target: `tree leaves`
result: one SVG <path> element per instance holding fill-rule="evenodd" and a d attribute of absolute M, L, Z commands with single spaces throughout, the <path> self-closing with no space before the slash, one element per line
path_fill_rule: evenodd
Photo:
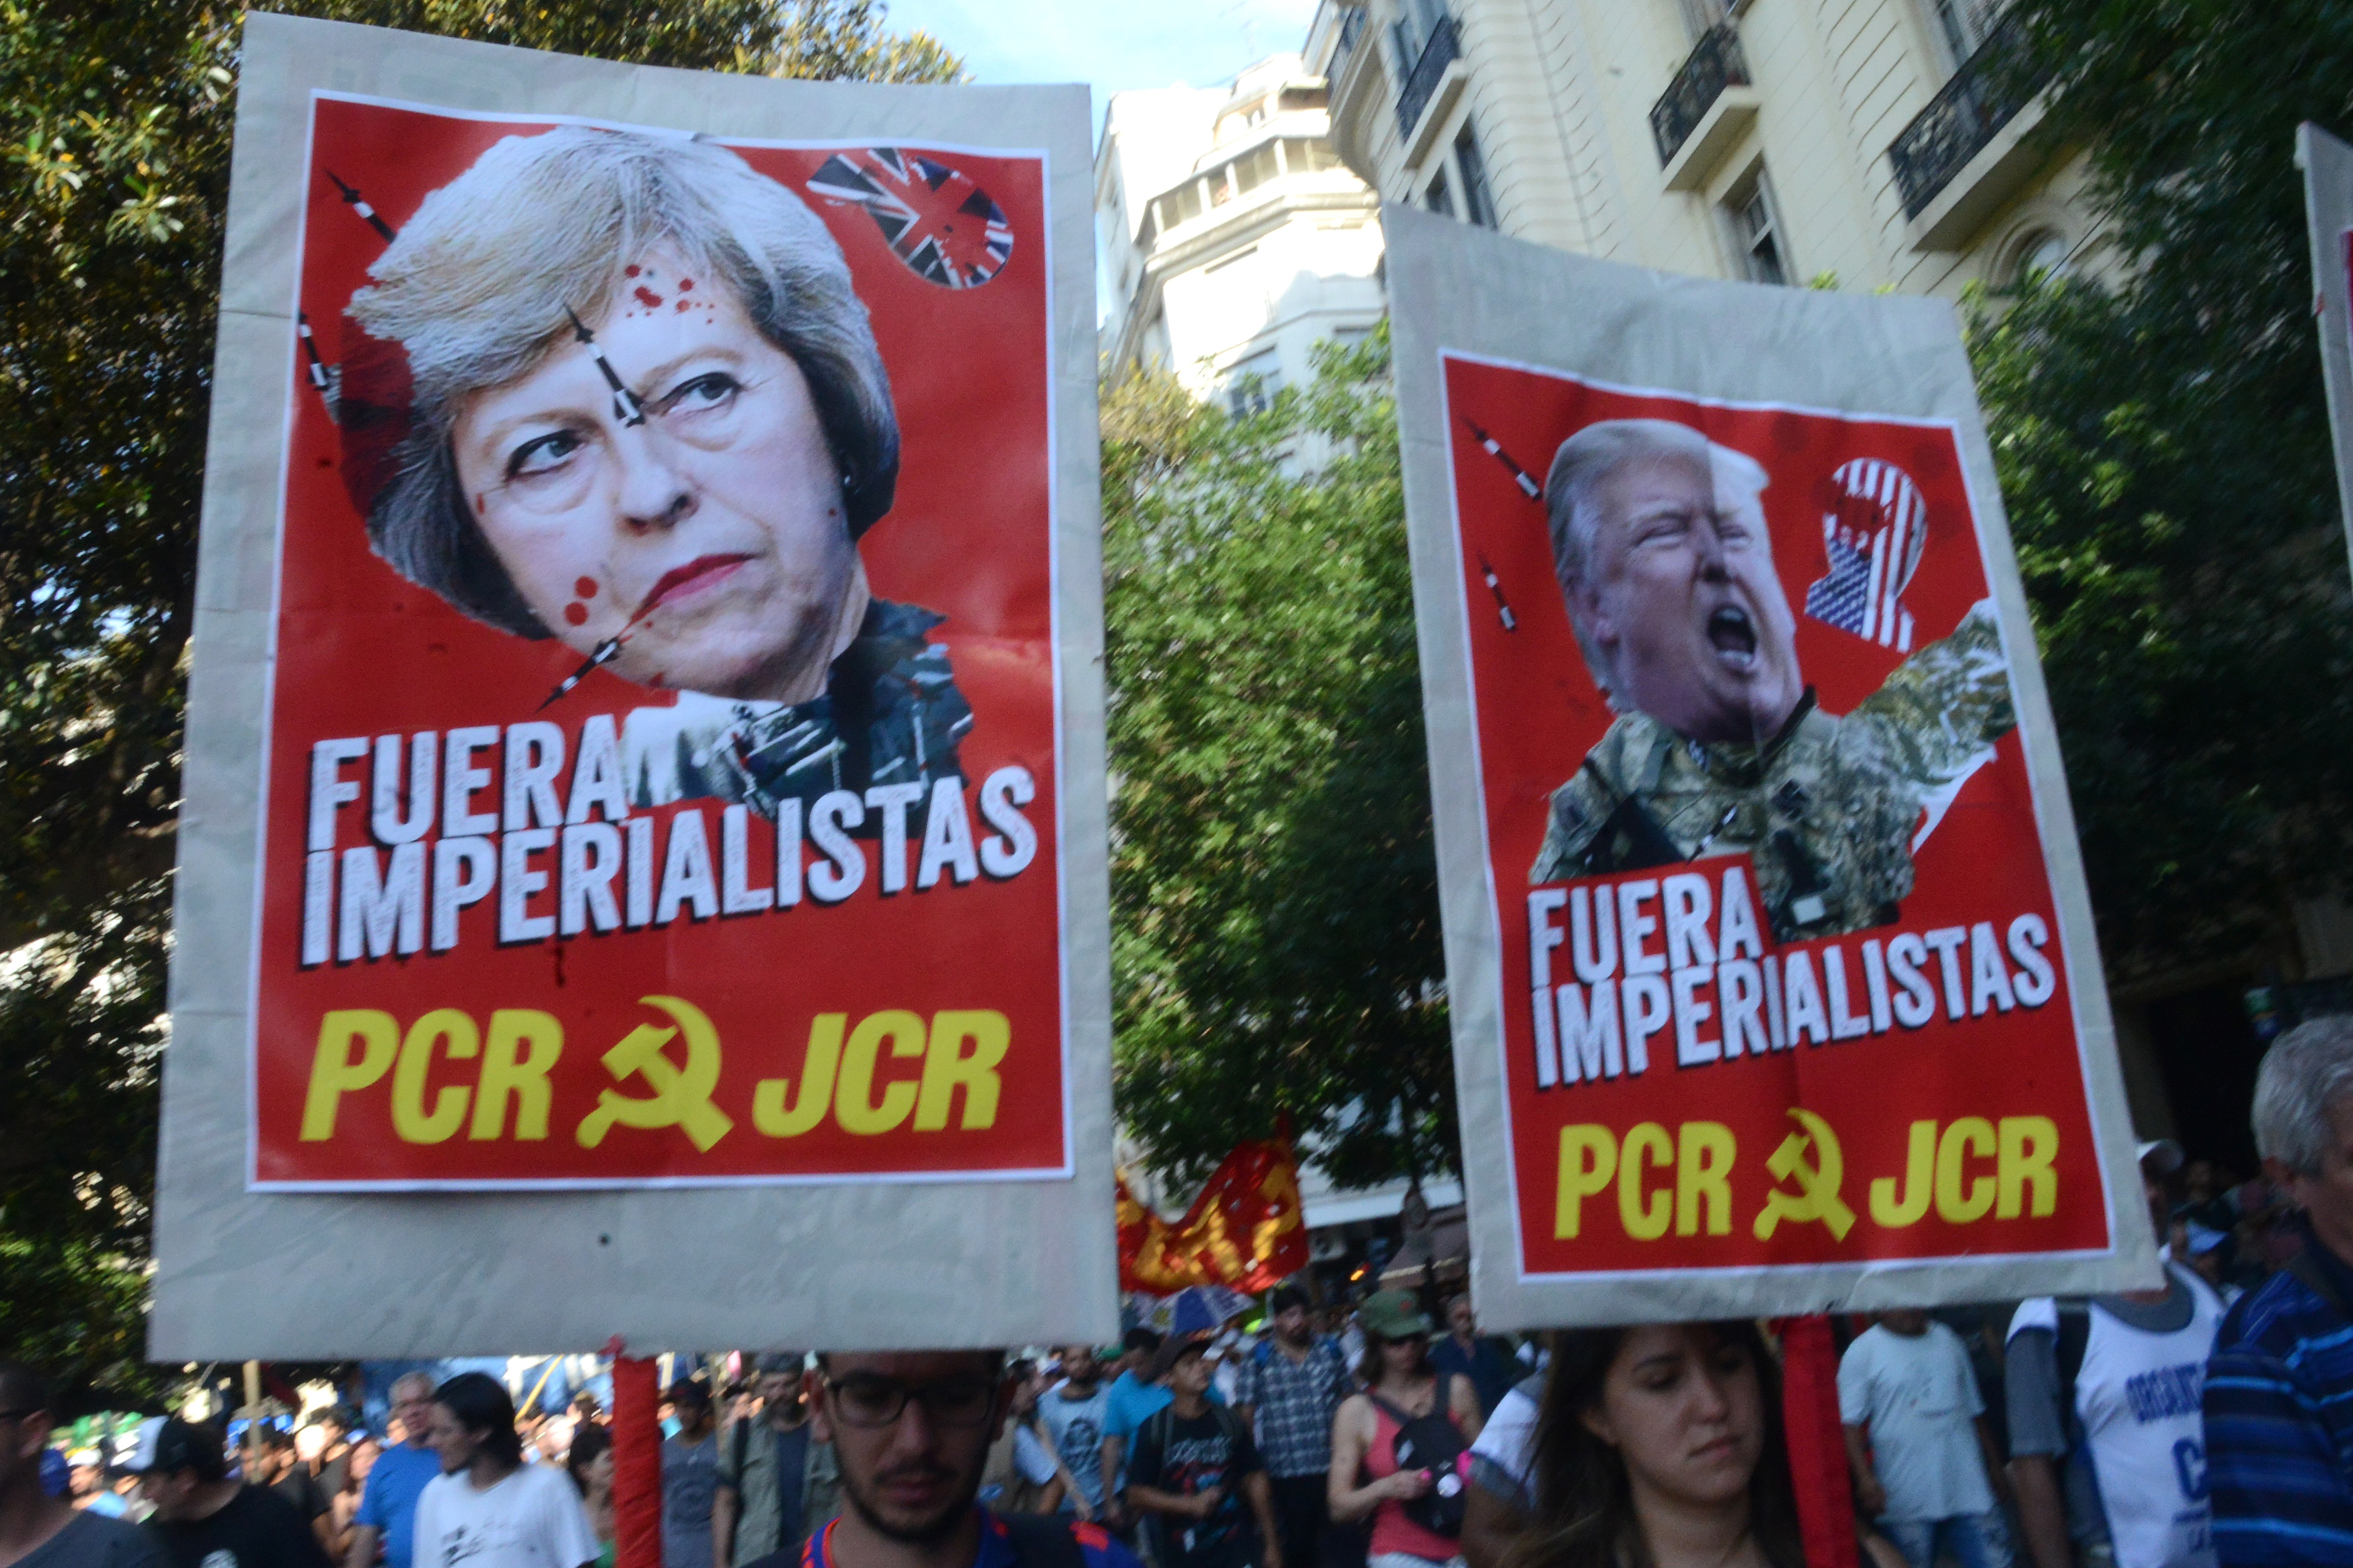
<path fill-rule="evenodd" d="M 1976 301 L 1972 349 L 2060 728 L 2110 979 L 2143 984 L 2183 968 L 2251 967 L 2284 941 L 2291 896 L 2339 889 L 2353 840 L 2353 607 L 2323 401 L 2300 181 L 2290 154 L 2300 119 L 2353 123 L 2353 14 L 2323 1 L 2021 0 L 2039 58 L 2056 71 L 2053 124 L 2091 152 L 2098 202 L 2121 260 L 2103 283 L 2045 277 L 2013 296 Z"/>
<path fill-rule="evenodd" d="M 1312 388 L 1279 393 L 1268 413 L 1239 421 L 1193 401 L 1171 377 L 1135 377 L 1110 390 L 1103 407 L 1116 1076 L 1120 1117 L 1159 1170 L 1196 1178 L 1241 1139 L 1269 1135 L 1286 1113 L 1335 1176 L 1347 1183 L 1454 1168 L 1456 1142 L 1412 606 L 1385 339 L 1330 359 Z"/>

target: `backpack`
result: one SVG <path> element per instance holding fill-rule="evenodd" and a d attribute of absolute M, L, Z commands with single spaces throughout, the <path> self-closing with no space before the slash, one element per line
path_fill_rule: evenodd
<path fill-rule="evenodd" d="M 1470 1446 L 1448 1413 L 1447 1403 L 1451 1376 L 1440 1376 L 1430 1414 L 1414 1417 L 1379 1394 L 1368 1392 L 1368 1396 L 1399 1427 L 1392 1447 L 1398 1469 L 1430 1471 L 1435 1483 L 1430 1492 L 1398 1504 L 1406 1518 L 1440 1536 L 1459 1537 L 1467 1510 L 1467 1489 L 1462 1472 Z"/>

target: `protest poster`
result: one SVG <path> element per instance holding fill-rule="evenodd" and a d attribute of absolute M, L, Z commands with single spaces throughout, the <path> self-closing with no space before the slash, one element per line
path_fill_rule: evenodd
<path fill-rule="evenodd" d="M 2353 147 L 2309 121 L 2299 127 L 2295 158 L 2304 176 L 2316 289 L 2315 313 L 2321 338 L 2323 372 L 2344 522 L 2353 552 Z"/>
<path fill-rule="evenodd" d="M 2122 1288 L 2156 1279 L 2154 1253 L 2061 764 L 1967 362 L 1948 304 L 1683 279 L 1559 253 L 1393 207 L 1386 213 L 1405 484 L 1414 564 L 1477 1308 L 1497 1328 L 1805 1312 Z"/>
<path fill-rule="evenodd" d="M 1114 1324 L 1093 374 L 1084 89 L 885 88 L 635 68 L 257 14 L 245 35 L 200 568 L 158 1220 L 156 1353 L 169 1359 L 456 1353 L 597 1346 L 984 1344 Z"/>

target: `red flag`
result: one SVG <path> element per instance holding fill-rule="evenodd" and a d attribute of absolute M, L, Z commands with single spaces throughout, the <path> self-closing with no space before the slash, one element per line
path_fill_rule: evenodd
<path fill-rule="evenodd" d="M 1308 1265 L 1308 1239 L 1298 1187 L 1296 1163 L 1288 1137 L 1240 1143 L 1217 1170 L 1181 1221 L 1173 1226 L 1131 1196 L 1123 1178 L 1118 1184 L 1117 1210 L 1122 1289 L 1165 1296 L 1187 1286 L 1214 1284 L 1250 1293 L 1269 1289 Z"/>

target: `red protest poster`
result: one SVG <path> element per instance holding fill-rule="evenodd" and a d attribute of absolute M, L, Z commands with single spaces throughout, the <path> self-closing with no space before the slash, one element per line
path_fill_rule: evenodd
<path fill-rule="evenodd" d="M 1705 399 L 1450 353 L 1439 360 L 1501 1017 L 1500 1058 L 1518 1278 L 1689 1280 L 1855 1266 L 2104 1256 L 2115 1247 L 2063 927 L 1977 510 L 1954 422 Z"/>
<path fill-rule="evenodd" d="M 620 126 L 449 112 L 322 92 L 312 95 L 300 244 L 300 333 L 287 342 L 288 440 L 270 649 L 251 1057 L 251 1185 L 284 1189 L 575 1186 L 1064 1174 L 1070 1170 L 1060 868 L 1044 159 L 952 146 L 742 143 Z"/>

